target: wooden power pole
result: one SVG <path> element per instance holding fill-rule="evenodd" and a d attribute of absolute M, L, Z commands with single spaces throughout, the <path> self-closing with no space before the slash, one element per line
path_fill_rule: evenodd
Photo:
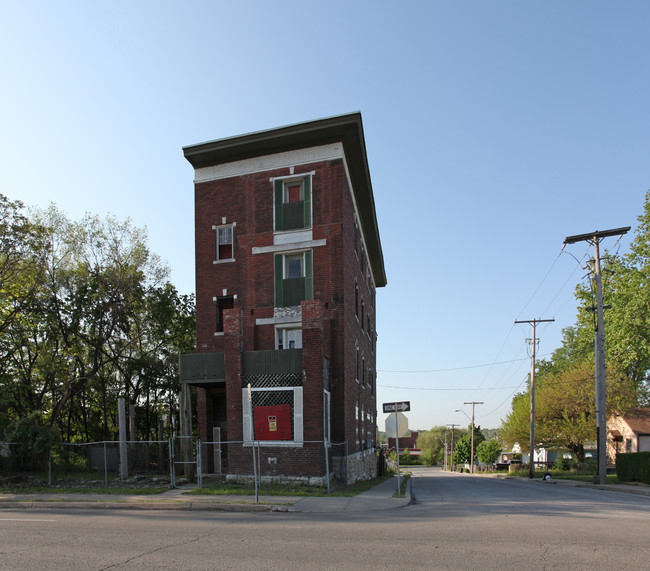
<path fill-rule="evenodd" d="M 605 484 L 607 463 L 606 390 L 605 347 L 603 303 L 599 243 L 603 238 L 607 237 L 624 235 L 630 230 L 630 226 L 604 231 L 598 231 L 591 233 L 565 237 L 564 244 L 571 244 L 581 241 L 587 241 L 594 245 L 595 253 L 594 274 L 596 283 L 597 325 L 595 337 L 596 369 L 595 381 L 596 385 L 596 409 L 598 470 L 597 479 L 599 484 Z"/>
<path fill-rule="evenodd" d="M 535 440 L 535 370 L 536 366 L 535 362 L 536 358 L 536 324 L 544 322 L 554 322 L 554 319 L 548 319 L 544 320 L 540 319 L 533 319 L 531 320 L 516 320 L 514 324 L 525 323 L 530 323 L 532 326 L 532 344 L 531 367 L 530 403 L 530 448 L 529 471 L 529 477 L 531 480 L 534 476 L 534 462 Z"/>
<path fill-rule="evenodd" d="M 475 405 L 481 405 L 485 403 L 481 401 L 482 402 L 471 401 L 473 402 L 465 402 L 466 405 L 471 404 L 472 406 L 471 429 L 472 430 L 471 437 L 471 456 L 470 473 L 474 473 L 474 429 L 475 409 Z"/>

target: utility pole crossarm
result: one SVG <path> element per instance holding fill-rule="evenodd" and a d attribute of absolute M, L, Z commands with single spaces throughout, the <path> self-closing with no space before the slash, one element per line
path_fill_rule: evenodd
<path fill-rule="evenodd" d="M 631 228 L 630 226 L 603 231 L 597 231 L 589 233 L 565 237 L 564 244 L 572 244 L 581 241 L 592 241 L 607 237 L 623 235 L 627 233 Z"/>

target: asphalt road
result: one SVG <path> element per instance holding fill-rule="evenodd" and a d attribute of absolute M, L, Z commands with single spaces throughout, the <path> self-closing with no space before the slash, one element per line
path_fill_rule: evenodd
<path fill-rule="evenodd" d="M 536 482 L 500 480 L 468 475 L 448 475 L 432 469 L 414 469 L 412 487 L 418 503 L 403 508 L 363 513 L 248 513 L 80 510 L 0 510 L 0 569 L 372 569 L 395 568 L 440 569 L 650 569 L 650 498 L 597 490 L 554 486 Z"/>

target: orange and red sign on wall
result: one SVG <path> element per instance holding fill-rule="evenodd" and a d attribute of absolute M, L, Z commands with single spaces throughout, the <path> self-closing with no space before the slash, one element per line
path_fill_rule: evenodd
<path fill-rule="evenodd" d="M 255 440 L 292 440 L 290 405 L 261 406 L 254 407 L 253 412 L 255 436 Z"/>

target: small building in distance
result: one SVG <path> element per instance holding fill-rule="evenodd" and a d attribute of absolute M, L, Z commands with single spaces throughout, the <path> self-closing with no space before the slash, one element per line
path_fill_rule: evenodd
<path fill-rule="evenodd" d="M 607 427 L 607 452 L 609 464 L 615 464 L 617 453 L 633 453 L 645 451 L 650 451 L 650 408 L 636 408 L 632 409 L 623 415 L 614 415 L 608 420 Z"/>
<path fill-rule="evenodd" d="M 399 453 L 402 454 L 408 449 L 410 455 L 415 456 L 421 455 L 421 450 L 417 446 L 417 440 L 419 433 L 418 431 L 413 431 L 407 436 L 401 437 L 398 439 L 399 447 Z M 396 450 L 396 438 L 394 437 L 388 436 L 388 450 Z"/>
<path fill-rule="evenodd" d="M 181 384 L 196 388 L 199 437 L 203 443 L 202 472 L 246 478 L 253 475 L 252 442 L 258 442 L 261 478 L 302 480 L 322 484 L 333 475 L 348 483 L 376 475 L 376 289 L 387 283 L 360 113 L 354 113 L 185 147 L 184 155 L 194 168 L 195 208 L 197 354 L 181 356 Z"/>

